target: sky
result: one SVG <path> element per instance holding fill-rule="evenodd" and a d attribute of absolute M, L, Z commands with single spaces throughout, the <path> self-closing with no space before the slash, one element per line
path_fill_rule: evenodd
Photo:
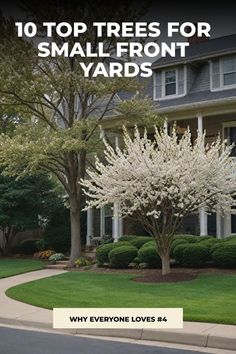
<path fill-rule="evenodd" d="M 196 22 L 205 21 L 210 23 L 212 27 L 212 38 L 226 35 L 236 33 L 236 2 L 224 1 L 216 2 L 218 1 L 205 1 L 203 2 L 195 0 L 183 1 L 153 0 L 149 8 L 148 12 L 145 16 L 145 20 L 150 21 L 157 21 L 164 25 L 168 22 L 187 22 L 185 21 Z M 16 0 L 11 1 L 1 0 L 0 3 L 0 7 L 3 13 L 8 16 L 10 15 L 19 16 L 20 13 L 18 4 L 20 2 Z M 137 1 L 133 0 L 133 6 L 137 7 L 146 3 L 146 1 L 139 0 Z M 42 6 L 46 6 L 46 2 L 42 2 Z M 113 3 L 117 6 L 118 0 Z M 78 0 L 78 5 L 80 1 Z"/>
<path fill-rule="evenodd" d="M 190 22 L 194 23 L 199 22 L 208 22 L 211 26 L 211 38 L 221 37 L 227 35 L 236 34 L 236 2 L 220 1 L 222 2 L 205 1 L 203 2 L 195 0 L 183 1 L 153 0 L 147 12 L 141 20 L 143 21 L 150 22 L 154 21 L 160 23 L 161 35 L 157 40 L 157 43 L 175 41 L 184 41 L 183 37 L 177 35 L 172 39 L 167 38 L 166 32 L 167 22 Z M 4 15 L 7 16 L 21 17 L 24 15 L 19 9 L 18 5 L 19 1 L 15 0 L 12 1 L 0 0 L 0 7 Z M 133 6 L 138 7 L 142 6 L 147 2 L 140 0 L 133 0 Z M 114 4 L 114 8 L 118 5 L 118 0 Z M 46 2 L 42 2 L 42 6 L 46 6 Z M 149 61 L 153 61 L 154 59 L 149 58 Z M 78 22 L 84 20 L 78 19 Z M 55 0 L 56 4 L 59 0 Z M 75 2 L 77 0 L 70 0 Z M 78 0 L 78 4 L 81 2 Z M 146 59 L 141 59 L 142 61 Z"/>

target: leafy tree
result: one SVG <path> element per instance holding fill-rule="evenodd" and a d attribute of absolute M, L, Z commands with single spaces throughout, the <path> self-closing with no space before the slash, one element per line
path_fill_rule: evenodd
<path fill-rule="evenodd" d="M 82 190 L 79 183 L 80 179 L 85 177 L 86 164 L 91 156 L 90 152 L 96 150 L 99 132 L 99 126 L 116 114 L 120 120 L 141 121 L 145 120 L 145 125 L 149 121 L 158 120 L 153 104 L 146 98 L 136 96 L 129 102 L 120 103 L 117 94 L 121 91 L 134 93 L 141 89 L 140 83 L 137 79 L 119 77 L 109 78 L 99 77 L 95 78 L 91 77 L 85 78 L 79 63 L 100 62 L 106 59 L 100 58 L 62 57 L 55 57 L 39 58 L 34 42 L 17 37 L 11 20 L 7 21 L 2 19 L 0 29 L 0 103 L 16 107 L 23 116 L 31 118 L 16 129 L 14 136 L 2 135 L 0 141 L 0 163 L 9 175 L 25 175 L 40 170 L 46 171 L 54 174 L 63 186 L 69 198 L 71 231 L 71 265 L 81 254 L 80 217 L 82 206 Z M 56 7 L 54 1 L 48 0 L 45 8 L 39 1 L 23 1 L 25 13 L 39 26 L 41 38 L 45 36 L 42 26 L 43 21 L 52 21 L 58 23 L 63 20 L 72 23 L 81 20 L 87 24 L 89 30 L 78 38 L 83 49 L 89 41 L 96 52 L 98 48 L 98 42 L 103 42 L 106 53 L 114 54 L 116 42 L 124 39 L 113 37 L 109 38 L 105 36 L 98 38 L 95 31 L 92 27 L 92 23 L 97 21 L 134 22 L 143 14 L 143 9 L 135 10 L 135 6 L 130 2 L 123 1 L 117 5 L 115 11 L 112 3 L 107 3 L 104 8 L 102 0 L 94 2 L 90 0 L 75 2 L 59 1 Z M 53 31 L 51 40 L 58 45 L 62 45 L 65 39 L 60 37 Z M 78 39 L 72 36 L 66 39 L 72 46 Z"/>
<path fill-rule="evenodd" d="M 12 243 L 19 231 L 23 231 L 27 229 L 31 229 L 38 228 L 40 224 L 40 220 L 39 217 L 46 220 L 48 216 L 52 213 L 56 206 L 56 205 L 61 203 L 60 199 L 55 192 L 55 184 L 44 174 L 38 174 L 24 177 L 18 180 L 12 177 L 4 176 L 0 173 L 0 228 L 3 234 L 2 245 L 2 250 L 4 254 L 9 254 L 11 251 Z"/>
<path fill-rule="evenodd" d="M 186 131 L 179 141 L 174 129 L 171 135 L 164 131 L 156 131 L 154 141 L 148 139 L 146 131 L 142 137 L 136 127 L 134 139 L 130 137 L 126 130 L 124 136 L 124 149 L 113 149 L 109 144 L 105 143 L 106 162 L 102 162 L 97 159 L 96 164 L 97 171 L 88 170 L 89 179 L 82 183 L 90 200 L 87 204 L 92 207 L 100 207 L 115 202 L 120 204 L 121 215 L 126 216 L 131 215 L 139 220 L 150 234 L 154 237 L 159 255 L 162 261 L 162 275 L 170 273 L 170 252 L 173 238 L 185 215 L 196 212 L 201 207 L 205 207 L 209 211 L 218 211 L 223 214 L 235 213 L 236 202 L 234 197 L 236 188 L 235 159 L 230 157 L 232 147 L 227 147 L 218 140 L 210 145 L 205 145 L 205 136 L 200 134 L 192 145 L 190 131 Z"/>

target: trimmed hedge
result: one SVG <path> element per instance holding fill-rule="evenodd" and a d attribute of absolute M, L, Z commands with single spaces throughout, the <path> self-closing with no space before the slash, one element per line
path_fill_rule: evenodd
<path fill-rule="evenodd" d="M 130 242 L 132 240 L 138 238 L 136 237 L 140 237 L 141 236 L 129 235 L 125 235 L 119 238 L 119 242 L 122 241 L 126 241 Z"/>
<path fill-rule="evenodd" d="M 199 240 L 199 236 L 197 236 L 189 234 L 178 234 L 180 235 L 175 235 L 174 238 L 174 240 L 178 240 L 176 239 L 180 240 L 181 239 L 187 241 L 188 243 L 192 243 L 200 241 Z"/>
<path fill-rule="evenodd" d="M 157 252 L 155 245 L 149 243 L 149 246 L 148 244 L 144 244 L 140 249 L 138 252 L 138 258 L 140 261 L 140 263 L 147 263 L 149 267 L 154 268 L 160 268 L 161 266 L 161 259 Z"/>
<path fill-rule="evenodd" d="M 125 245 L 130 245 L 129 242 L 124 241 L 122 242 L 120 241 L 116 243 L 111 243 L 100 245 L 102 246 L 97 247 L 96 252 L 96 257 L 98 265 L 101 266 L 105 264 L 103 263 L 109 263 L 109 253 L 112 249 Z"/>
<path fill-rule="evenodd" d="M 172 242 L 171 247 L 171 251 L 170 253 L 171 257 L 174 257 L 174 251 L 177 246 L 182 245 L 188 244 L 188 243 L 185 239 L 179 238 L 181 239 L 174 239 Z"/>
<path fill-rule="evenodd" d="M 229 236 L 225 238 L 224 243 L 225 241 L 228 245 L 228 243 L 235 245 L 234 244 L 236 245 L 236 236 Z"/>
<path fill-rule="evenodd" d="M 224 268 L 230 267 L 228 268 L 236 268 L 236 245 L 230 244 L 227 242 L 223 242 L 225 243 L 221 243 L 220 247 L 217 247 L 212 253 L 212 259 L 216 265 L 217 265 Z"/>
<path fill-rule="evenodd" d="M 145 244 L 153 240 L 153 238 L 151 237 L 141 236 L 137 236 L 137 237 L 132 239 L 132 240 L 129 241 L 131 245 L 132 245 L 139 249 Z"/>
<path fill-rule="evenodd" d="M 131 245 L 124 245 L 122 246 L 116 247 L 109 252 L 109 259 L 110 263 L 109 263 L 112 268 L 127 268 L 130 263 L 136 258 L 138 252 L 137 248 Z"/>
<path fill-rule="evenodd" d="M 209 261 L 211 260 L 211 257 L 209 249 L 210 248 L 205 245 L 201 244 L 197 243 L 199 244 L 191 244 L 186 247 L 183 252 L 182 259 L 182 263 L 187 266 L 196 267 L 200 267 L 204 265 Z"/>
<path fill-rule="evenodd" d="M 185 249 L 189 247 L 189 244 L 187 243 L 183 243 L 178 245 L 174 248 L 173 253 L 173 255 L 177 263 L 178 262 L 181 266 L 183 263 L 183 257 Z"/>
<path fill-rule="evenodd" d="M 219 239 L 217 239 L 212 237 L 210 238 L 205 239 L 207 240 L 202 240 L 198 243 L 201 245 L 203 245 L 209 248 L 209 250 L 211 250 L 211 246 L 212 247 L 219 244 L 220 243 Z"/>

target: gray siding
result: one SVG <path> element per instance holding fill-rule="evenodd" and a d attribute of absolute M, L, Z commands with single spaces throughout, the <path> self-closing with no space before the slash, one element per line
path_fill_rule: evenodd
<path fill-rule="evenodd" d="M 190 93 L 205 91 L 210 90 L 210 67 L 209 63 L 205 63 L 198 67 L 196 78 L 192 85 L 192 86 L 189 92 Z"/>
<path fill-rule="evenodd" d="M 185 84 L 184 79 L 185 81 L 184 72 L 184 66 L 180 66 L 178 69 L 178 93 L 179 95 L 183 95 L 184 93 L 185 88 Z"/>
<path fill-rule="evenodd" d="M 163 72 L 159 71 L 155 73 L 154 87 L 155 93 L 154 98 L 161 98 L 162 96 L 162 73 Z"/>
<path fill-rule="evenodd" d="M 220 87 L 220 64 L 219 59 L 214 59 L 216 60 L 212 60 L 211 68 L 212 82 L 212 89 L 216 89 Z"/>
<path fill-rule="evenodd" d="M 191 65 L 187 65 L 186 69 L 187 71 L 187 94 L 191 89 L 193 84 L 196 78 L 197 72 L 196 68 Z"/>

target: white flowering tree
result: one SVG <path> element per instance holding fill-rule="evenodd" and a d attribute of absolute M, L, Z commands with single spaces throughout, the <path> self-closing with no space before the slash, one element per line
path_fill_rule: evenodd
<path fill-rule="evenodd" d="M 170 273 L 170 252 L 172 240 L 184 217 L 189 214 L 198 211 L 200 207 L 205 207 L 209 211 L 218 211 L 222 214 L 235 213 L 234 207 L 236 203 L 234 199 L 234 192 L 236 188 L 236 180 L 235 161 L 230 155 L 232 147 L 228 147 L 218 139 L 210 145 L 205 145 L 205 135 L 199 134 L 195 142 L 191 143 L 191 134 L 189 130 L 179 140 L 175 130 L 169 136 L 167 132 L 155 129 L 155 136 L 153 140 L 148 139 L 146 131 L 142 136 L 136 127 L 133 139 L 125 129 L 124 134 L 124 147 L 114 149 L 105 141 L 105 163 L 96 160 L 96 171 L 87 170 L 88 178 L 81 182 L 89 199 L 88 207 L 101 207 L 107 204 L 117 202 L 120 206 L 120 212 L 122 216 L 132 216 L 140 221 L 148 232 L 154 237 L 157 249 L 162 261 L 162 275 Z"/>

